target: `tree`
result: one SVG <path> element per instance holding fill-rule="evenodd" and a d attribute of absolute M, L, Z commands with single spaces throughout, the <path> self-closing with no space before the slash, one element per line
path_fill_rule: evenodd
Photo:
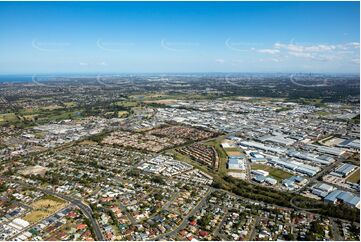
<path fill-rule="evenodd" d="M 166 184 L 163 178 L 159 176 L 155 176 L 151 178 L 151 181 L 159 184 L 164 185 Z"/>

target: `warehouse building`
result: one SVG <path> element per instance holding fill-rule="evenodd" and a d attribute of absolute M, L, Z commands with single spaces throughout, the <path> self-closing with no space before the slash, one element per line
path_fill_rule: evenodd
<path fill-rule="evenodd" d="M 331 192 L 336 189 L 334 187 L 324 183 L 318 183 L 311 188 L 311 192 L 316 195 L 323 198 L 325 197 Z"/>
<path fill-rule="evenodd" d="M 242 156 L 230 156 L 228 160 L 228 169 L 237 170 L 246 170 L 246 168 L 244 158 L 246 157 Z"/>
<path fill-rule="evenodd" d="M 265 182 L 269 184 L 270 185 L 276 185 L 277 184 L 277 180 L 271 177 L 267 177 L 265 180 Z"/>
<path fill-rule="evenodd" d="M 239 143 L 243 146 L 250 147 L 251 147 L 259 149 L 270 152 L 275 153 L 282 154 L 286 153 L 287 149 L 279 147 L 275 147 L 267 146 L 262 143 L 253 141 L 243 141 Z"/>
<path fill-rule="evenodd" d="M 353 149 L 356 150 L 360 150 L 360 140 L 358 139 L 348 139 L 350 140 L 346 140 L 342 142 L 337 146 L 342 147 Z"/>
<path fill-rule="evenodd" d="M 294 157 L 301 159 L 311 161 L 320 164 L 324 165 L 328 165 L 335 160 L 333 159 L 322 159 L 322 156 L 321 159 L 318 155 L 310 153 L 293 151 L 291 151 L 287 153 L 289 156 Z"/>
<path fill-rule="evenodd" d="M 259 175 L 268 176 L 269 174 L 269 172 L 262 170 L 252 170 L 251 173 L 255 175 Z"/>
<path fill-rule="evenodd" d="M 292 176 L 292 177 L 285 179 L 282 181 L 282 185 L 291 190 L 295 189 L 306 184 L 307 180 L 307 179 L 304 178 L 299 176 Z"/>
<path fill-rule="evenodd" d="M 266 177 L 262 175 L 255 175 L 257 176 L 253 177 L 253 180 L 259 183 L 263 183 L 266 179 Z"/>
<path fill-rule="evenodd" d="M 345 163 L 341 165 L 335 170 L 335 171 L 330 174 L 341 177 L 345 177 L 347 176 L 358 167 L 354 165 L 346 163 Z"/>
<path fill-rule="evenodd" d="M 287 146 L 294 144 L 296 141 L 296 140 L 284 137 L 283 135 L 279 134 L 275 135 L 267 135 L 260 138 L 258 139 L 261 141 L 267 141 L 282 145 Z"/>
<path fill-rule="evenodd" d="M 345 150 L 340 148 L 334 147 L 329 147 L 317 145 L 311 144 L 309 144 L 308 147 L 312 149 L 314 149 L 320 152 L 337 156 L 340 156 L 345 153 Z"/>
<path fill-rule="evenodd" d="M 335 190 L 329 194 L 323 199 L 327 202 L 329 202 L 335 204 L 336 204 L 341 202 L 350 206 L 360 208 L 360 198 L 357 196 L 349 192 L 340 190 Z"/>
<path fill-rule="evenodd" d="M 285 161 L 273 156 L 268 156 L 272 159 L 269 160 L 269 163 L 274 165 L 277 166 L 285 168 L 294 172 L 298 172 L 309 176 L 313 176 L 317 174 L 321 169 L 318 167 L 307 165 L 297 161 L 289 160 Z"/>

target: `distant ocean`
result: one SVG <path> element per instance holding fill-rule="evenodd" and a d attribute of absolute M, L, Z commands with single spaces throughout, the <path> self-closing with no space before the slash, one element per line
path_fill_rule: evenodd
<path fill-rule="evenodd" d="M 0 75 L 0 83 L 21 82 L 31 82 L 32 80 L 32 76 L 28 75 Z"/>

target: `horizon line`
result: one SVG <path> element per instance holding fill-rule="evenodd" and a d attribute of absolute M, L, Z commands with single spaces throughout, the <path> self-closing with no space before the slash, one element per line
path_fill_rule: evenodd
<path fill-rule="evenodd" d="M 30 73 L 26 72 L 20 73 L 0 73 L 0 76 L 14 76 L 18 75 L 25 76 L 50 75 L 98 75 L 105 74 L 109 75 L 140 74 L 230 74 L 228 73 L 237 74 L 329 74 L 338 75 L 336 74 L 345 75 L 360 75 L 360 72 L 317 72 L 295 71 L 291 71 L 283 72 L 277 71 L 273 72 L 267 71 L 268 72 L 256 71 L 249 71 L 251 72 L 242 71 L 238 72 L 234 71 L 215 71 L 183 72 L 160 72 L 154 71 L 156 72 L 40 72 Z"/>

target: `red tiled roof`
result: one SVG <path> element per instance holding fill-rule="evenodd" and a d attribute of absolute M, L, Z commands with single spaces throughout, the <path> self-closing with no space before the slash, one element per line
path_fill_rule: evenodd
<path fill-rule="evenodd" d="M 78 224 L 76 227 L 77 230 L 81 230 L 87 227 L 87 225 L 85 224 Z"/>
<path fill-rule="evenodd" d="M 200 230 L 199 235 L 203 237 L 208 236 L 208 232 L 206 231 L 201 231 Z"/>
<path fill-rule="evenodd" d="M 197 224 L 196 220 L 193 220 L 189 222 L 190 225 L 195 226 Z"/>
<path fill-rule="evenodd" d="M 107 232 L 106 235 L 105 235 L 108 240 L 111 240 L 113 236 L 114 235 L 110 232 Z"/>
<path fill-rule="evenodd" d="M 78 216 L 77 213 L 76 213 L 73 211 L 72 211 L 68 213 L 67 216 L 73 218 L 77 217 Z"/>
<path fill-rule="evenodd" d="M 82 236 L 91 236 L 91 232 L 88 230 L 84 232 Z"/>

